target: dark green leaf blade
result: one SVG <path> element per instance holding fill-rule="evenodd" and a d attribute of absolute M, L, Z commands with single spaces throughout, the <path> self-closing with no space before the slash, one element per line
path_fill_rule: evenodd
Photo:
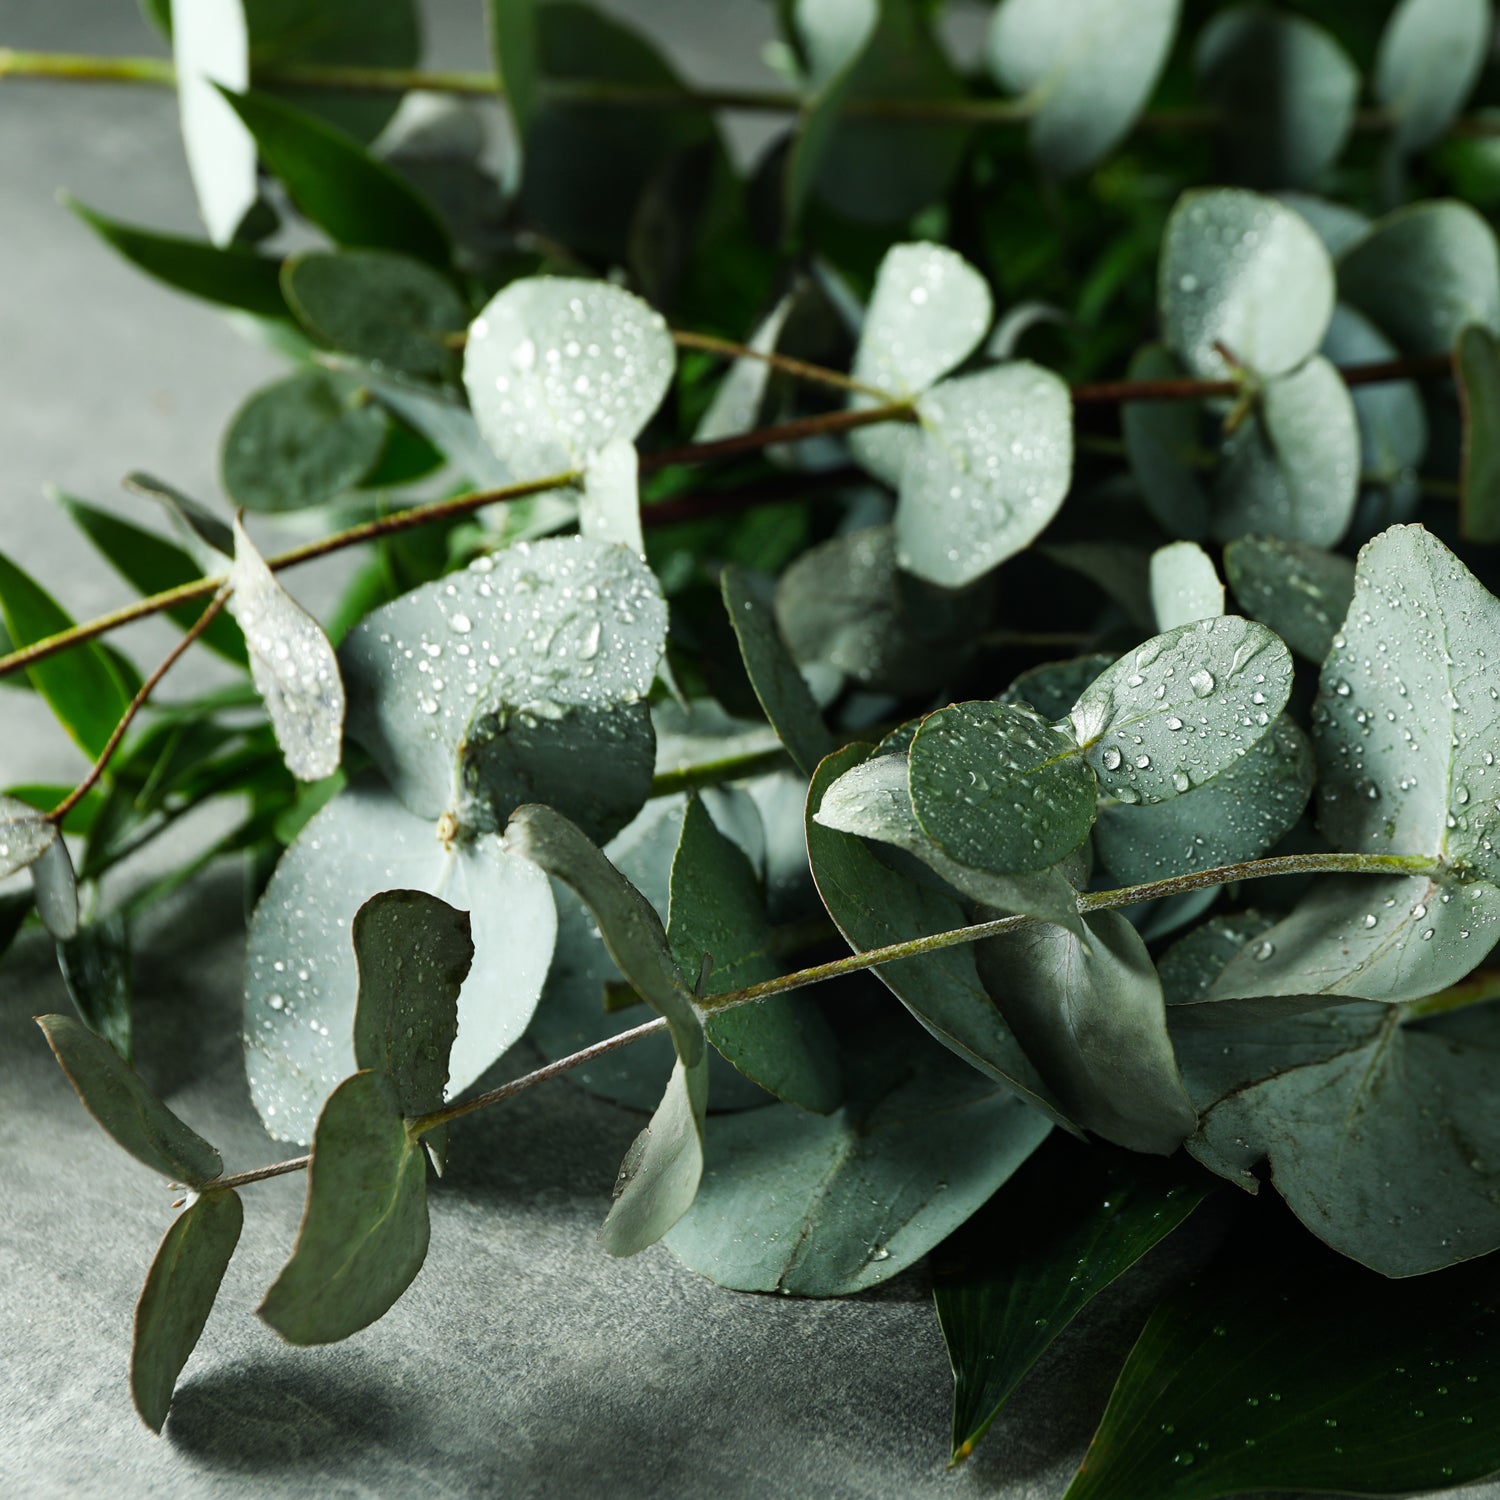
<path fill-rule="evenodd" d="M 136 1307 L 130 1371 L 132 1398 L 138 1414 L 152 1431 L 159 1433 L 166 1419 L 177 1380 L 202 1333 L 243 1227 L 243 1206 L 234 1190 L 207 1192 L 190 1205 L 170 1227 L 152 1264 Z"/>
<path fill-rule="evenodd" d="M 537 0 L 487 0 L 490 43 L 497 77 L 508 115 L 517 140 L 523 148 L 528 130 L 540 104 L 541 68 L 538 33 Z"/>
<path fill-rule="evenodd" d="M 92 921 L 58 944 L 59 967 L 69 994 L 87 1026 L 107 1041 L 127 1062 L 131 1059 L 133 1026 L 131 965 L 127 928 L 118 916 Z"/>
<path fill-rule="evenodd" d="M 163 1176 L 201 1187 L 223 1172 L 219 1152 L 189 1128 L 151 1092 L 115 1050 L 80 1021 L 67 1016 L 54 1015 L 37 1018 L 55 1055 L 86 1108 L 123 1149 Z"/>
<path fill-rule="evenodd" d="M 305 1207 L 294 1250 L 257 1311 L 291 1344 L 308 1345 L 336 1342 L 375 1322 L 399 1299 L 421 1268 L 430 1241 L 424 1153 L 407 1129 L 395 1083 L 380 1074 L 365 1070 L 348 1077 L 328 1098 L 315 1130 Z"/>
<path fill-rule="evenodd" d="M 953 1460 L 966 1459 L 1039 1357 L 1091 1301 L 1190 1216 L 1214 1187 L 1210 1182 L 1175 1165 L 1054 1136 L 935 1257 L 935 1305 L 954 1372 Z"/>
<path fill-rule="evenodd" d="M 382 1072 L 394 1082 L 404 1113 L 413 1117 L 439 1108 L 448 1079 L 448 1060 L 458 1029 L 457 998 L 473 962 L 474 950 L 468 914 L 421 890 L 390 890 L 371 897 L 356 914 L 351 931 L 360 981 L 354 1021 L 354 1048 L 358 1067 Z"/>

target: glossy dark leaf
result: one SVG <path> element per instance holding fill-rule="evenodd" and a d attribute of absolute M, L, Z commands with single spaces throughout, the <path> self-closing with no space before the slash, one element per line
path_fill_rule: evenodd
<path fill-rule="evenodd" d="M 132 989 L 131 958 L 127 929 L 118 917 L 92 921 L 58 944 L 59 965 L 67 990 L 84 1022 L 129 1062 L 132 1054 Z"/>
<path fill-rule="evenodd" d="M 530 125 L 541 105 L 541 67 L 537 0 L 486 0 L 491 50 L 505 107 L 517 140 L 523 148 Z"/>

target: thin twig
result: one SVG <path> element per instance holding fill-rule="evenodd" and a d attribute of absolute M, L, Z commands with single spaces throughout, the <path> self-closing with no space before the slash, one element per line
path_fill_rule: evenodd
<path fill-rule="evenodd" d="M 766 364 L 798 379 L 868 396 L 883 404 L 892 402 L 891 393 L 857 380 L 838 371 L 773 351 L 764 351 L 715 336 L 675 329 L 672 334 L 673 340 L 679 347 L 701 351 L 732 359 L 746 359 Z"/>

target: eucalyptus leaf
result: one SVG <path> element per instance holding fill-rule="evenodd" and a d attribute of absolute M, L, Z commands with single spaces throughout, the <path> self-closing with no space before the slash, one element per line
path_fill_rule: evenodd
<path fill-rule="evenodd" d="M 1158 631 L 1166 631 L 1207 618 L 1217 618 L 1225 613 L 1225 591 L 1212 560 L 1194 541 L 1180 541 L 1158 549 L 1151 557 L 1151 587 L 1153 610 Z"/>
<path fill-rule="evenodd" d="M 900 566 L 941 587 L 958 588 L 970 583 L 1029 545 L 1054 518 L 1071 486 L 1073 467 L 1073 416 L 1068 386 L 1053 373 L 1039 366 L 1019 361 L 936 384 L 917 403 L 923 432 L 902 469 L 895 529 Z"/>
<path fill-rule="evenodd" d="M 1204 539 L 1209 533 L 1209 500 L 1195 458 L 1200 450 L 1201 413 L 1195 403 L 1183 401 L 1132 401 L 1121 404 L 1121 422 L 1129 465 L 1148 511 L 1168 533 L 1191 541 Z M 1128 374 L 1132 383 L 1182 379 L 1183 371 L 1175 358 L 1161 345 L 1145 345 L 1132 359 Z"/>
<path fill-rule="evenodd" d="M 60 838 L 57 826 L 42 816 L 32 805 L 6 794 L 0 797 L 0 879 L 10 876 L 33 865 Z"/>
<path fill-rule="evenodd" d="M 1086 918 L 1087 941 L 1057 926 L 1041 924 L 982 942 L 976 959 L 984 985 L 1027 1053 L 1073 1119 L 1091 1131 L 1132 1150 L 1169 1155 L 1192 1133 L 1197 1118 L 1181 1079 L 1168 1036 L 1161 985 L 1141 937 L 1122 915 L 1105 911 Z"/>
<path fill-rule="evenodd" d="M 132 1056 L 132 981 L 130 948 L 126 926 L 119 917 L 96 918 L 85 925 L 77 925 L 76 893 L 73 898 L 73 931 L 65 936 L 54 928 L 47 915 L 47 903 L 38 897 L 38 909 L 45 926 L 58 938 L 58 961 L 65 986 L 83 1021 L 129 1062 Z"/>
<path fill-rule="evenodd" d="M 36 1017 L 58 1061 L 89 1113 L 124 1150 L 160 1175 L 200 1188 L 222 1173 L 220 1153 L 187 1126 L 152 1093 L 112 1046 L 75 1018 L 59 1015 Z"/>
<path fill-rule="evenodd" d="M 458 999 L 475 957 L 469 916 L 424 891 L 392 890 L 374 896 L 357 911 L 351 929 L 358 976 L 358 998 L 354 1017 L 353 1040 L 356 1064 L 391 1078 L 405 1115 L 427 1114 L 441 1106 L 448 1079 L 449 1060 L 458 1030 Z"/>
<path fill-rule="evenodd" d="M 1269 730 L 1285 705 L 1290 691 L 1293 665 L 1284 645 L 1262 626 L 1232 615 L 1182 626 L 1151 639 L 1115 664 L 1083 693 L 1071 711 L 1071 725 L 1104 792 L 1123 802 L 1163 802 L 1213 778 L 1247 754 Z"/>
<path fill-rule="evenodd" d="M 621 545 L 640 555 L 645 553 L 638 488 L 638 456 L 633 443 L 628 438 L 618 437 L 611 440 L 590 457 L 584 473 L 579 505 L 579 527 L 581 535 L 594 540 Z"/>
<path fill-rule="evenodd" d="M 346 699 L 333 648 L 318 623 L 282 588 L 236 519 L 234 560 L 228 576 L 232 591 L 227 606 L 244 632 L 253 678 L 263 700 L 288 769 L 301 780 L 316 781 L 332 775 L 339 767 Z"/>
<path fill-rule="evenodd" d="M 446 392 L 417 381 L 372 376 L 361 382 L 382 405 L 436 448 L 458 472 L 479 489 L 499 488 L 515 481 L 518 476 L 496 456 L 482 436 L 474 416 L 462 402 Z M 559 495 L 543 493 L 530 504 L 561 508 L 558 525 L 572 515 L 573 506 Z"/>
<path fill-rule="evenodd" d="M 344 640 L 339 659 L 351 700 L 349 734 L 365 747 L 408 808 L 432 819 L 450 811 L 464 827 L 496 828 L 517 804 L 532 800 L 551 802 L 597 837 L 609 837 L 632 818 L 648 795 L 653 765 L 653 737 L 645 699 L 655 678 L 666 636 L 666 610 L 658 584 L 641 560 L 623 548 L 578 537 L 517 544 L 454 575 L 422 586 L 374 612 Z"/>
<path fill-rule="evenodd" d="M 1339 292 L 1387 333 L 1405 351 L 1412 354 L 1450 353 L 1462 328 L 1474 324 L 1500 334 L 1500 254 L 1492 228 L 1472 207 L 1454 200 L 1411 204 L 1376 222 L 1364 237 L 1342 253 L 1338 266 Z"/>
<path fill-rule="evenodd" d="M 730 1288 L 823 1297 L 845 1295 L 877 1285 L 911 1265 L 972 1214 L 1038 1146 L 1051 1128 L 1046 1119 L 1002 1087 L 933 1047 L 914 1048 L 892 1035 L 881 1049 L 868 1048 L 850 1060 L 849 1102 L 833 1116 L 817 1117 L 785 1106 L 713 1119 L 708 1126 L 707 1165 L 695 1204 L 667 1237 L 668 1246 L 690 1268 Z"/>
<path fill-rule="evenodd" d="M 1301 365 L 1320 345 L 1334 306 L 1334 276 L 1329 254 L 1303 217 L 1272 199 L 1234 188 L 1189 192 L 1180 199 L 1168 221 L 1161 259 L 1159 295 L 1166 342 L 1195 376 L 1223 380 L 1234 371 L 1229 358 L 1264 378 L 1287 374 Z"/>
<path fill-rule="evenodd" d="M 201 1336 L 243 1227 L 243 1206 L 233 1189 L 199 1195 L 173 1223 L 154 1258 L 136 1307 L 130 1369 L 131 1393 L 137 1413 L 153 1432 L 160 1432 L 167 1418 L 177 1379 Z"/>
<path fill-rule="evenodd" d="M 1193 1500 L 1287 1489 L 1398 1496 L 1477 1480 L 1500 1469 L 1492 1393 L 1500 1318 L 1492 1301 L 1492 1272 L 1483 1270 L 1395 1285 L 1323 1266 L 1314 1270 L 1269 1260 L 1251 1269 L 1236 1267 L 1190 1283 L 1160 1304 L 1133 1350 L 1067 1500 Z"/>
<path fill-rule="evenodd" d="M 841 933 L 855 951 L 864 951 L 963 927 L 967 918 L 963 907 L 953 895 L 890 868 L 856 837 L 822 825 L 812 818 L 833 783 L 868 757 L 868 747 L 855 744 L 830 756 L 819 768 L 808 791 L 807 850 L 819 895 Z M 1067 1124 L 1062 1112 L 980 982 L 972 946 L 965 944 L 879 966 L 874 973 L 939 1042 L 991 1079 L 1003 1082 L 1058 1123 Z"/>
<path fill-rule="evenodd" d="M 161 506 L 184 547 L 204 574 L 227 566 L 234 549 L 233 527 L 210 509 L 165 481 L 149 474 L 137 471 L 127 474 L 122 483 L 127 490 L 150 499 Z"/>
<path fill-rule="evenodd" d="M 694 442 L 704 443 L 750 431 L 754 426 L 773 372 L 772 366 L 766 359 L 738 358 L 732 362 L 693 433 Z M 779 300 L 755 330 L 745 347 L 757 354 L 766 355 L 773 353 L 795 305 L 795 293 L 788 293 Z"/>
<path fill-rule="evenodd" d="M 355 1068 L 353 1030 L 357 979 L 350 929 L 358 908 L 379 891 L 424 890 L 471 914 L 476 959 L 458 1001 L 459 1036 L 449 1063 L 449 1088 L 456 1093 L 472 1083 L 523 1034 L 541 992 L 552 952 L 557 920 L 547 879 L 529 862 L 506 852 L 492 834 L 462 834 L 409 811 L 384 788 L 367 780 L 354 782 L 311 819 L 282 858 L 251 919 L 245 1007 L 246 1066 L 255 1105 L 269 1131 L 281 1140 L 308 1141 L 324 1095 Z"/>
<path fill-rule="evenodd" d="M 258 1314 L 290 1344 L 315 1345 L 343 1340 L 383 1316 L 411 1284 L 426 1257 L 430 1233 L 423 1150 L 406 1126 L 395 1082 L 378 1073 L 363 1070 L 344 1080 L 330 1096 L 319 1115 L 313 1140 L 306 1201 L 294 1250 L 260 1305 Z"/>
<path fill-rule="evenodd" d="M 1223 465 L 1216 479 L 1215 532 L 1225 541 L 1249 534 L 1272 534 L 1325 547 L 1335 545 L 1348 529 L 1358 495 L 1360 478 L 1360 431 L 1353 399 L 1336 367 L 1317 354 L 1294 373 L 1267 382 L 1255 411 L 1226 442 Z"/>
<path fill-rule="evenodd" d="M 487 0 L 486 8 L 491 49 L 499 88 L 516 139 L 523 147 L 529 128 L 539 109 L 542 84 L 537 0 Z"/>
<path fill-rule="evenodd" d="M 1147 104 L 1164 67 L 1176 33 L 1181 6 L 1178 0 L 1140 0 L 1126 8 L 1105 0 L 1003 0 L 994 13 L 987 45 L 988 67 L 1002 88 L 1038 101 L 1029 128 L 1032 149 L 1046 172 L 1069 177 L 1090 168 L 1121 142 Z"/>
<path fill-rule="evenodd" d="M 1204 95 L 1223 111 L 1233 155 L 1242 176 L 1257 186 L 1303 186 L 1314 182 L 1339 160 L 1353 129 L 1361 85 L 1358 69 L 1331 33 L 1305 17 L 1274 12 L 1254 3 L 1220 10 L 1199 35 L 1194 63 Z"/>
<path fill-rule="evenodd" d="M 1462 528 L 1465 538 L 1484 543 L 1500 542 L 1500 344 L 1488 329 L 1471 325 L 1460 332 L 1454 358 L 1464 422 L 1462 488 Z"/>
<path fill-rule="evenodd" d="M 1167 1006 L 1190 1005 L 1205 998 L 1228 962 L 1275 923 L 1275 917 L 1253 910 L 1212 917 L 1175 942 L 1158 961 L 1158 970 Z"/>
<path fill-rule="evenodd" d="M 558 277 L 517 280 L 496 295 L 470 326 L 462 376 L 484 439 L 514 473 L 528 478 L 583 468 L 589 457 L 617 438 L 634 440 L 660 404 L 675 370 L 675 350 L 664 319 L 640 298 L 607 283 Z"/>
<path fill-rule="evenodd" d="M 1493 13 L 1488 0 L 1400 0 L 1383 31 L 1371 81 L 1374 96 L 1387 115 L 1394 119 L 1393 145 L 1401 152 L 1420 151 L 1433 143 L 1448 129 L 1469 97 L 1479 77 L 1493 28 Z"/>
<path fill-rule="evenodd" d="M 1044 718 L 1053 721 L 1066 717 L 1072 706 L 1097 679 L 1116 662 L 1112 653 L 1091 653 L 1080 657 L 1044 664 L 1021 673 L 996 700 L 1002 703 L 1018 703 L 1031 708 Z"/>
<path fill-rule="evenodd" d="M 1209 1191 L 1208 1185 L 1172 1166 L 1055 1137 L 1027 1162 L 975 1217 L 944 1245 L 935 1259 L 935 1306 L 954 1372 L 953 1461 L 967 1458 L 1038 1359 L 1089 1303 L 1194 1213 Z"/>
<path fill-rule="evenodd" d="M 1331 256 L 1337 259 L 1368 232 L 1372 222 L 1369 216 L 1345 203 L 1303 192 L 1284 191 L 1274 195 L 1282 204 L 1298 213 L 1316 233 Z"/>
<path fill-rule="evenodd" d="M 79 901 L 76 875 L 66 843 L 60 836 L 47 846 L 30 866 L 37 914 L 50 935 L 60 942 L 67 942 L 76 935 L 79 925 Z"/>
<path fill-rule="evenodd" d="M 923 721 L 911 745 L 909 766 L 911 805 L 922 831 L 955 861 L 994 873 L 1017 876 L 1049 868 L 1087 839 L 1095 814 L 1095 782 L 1066 726 L 1050 724 L 1024 706 L 978 702 L 943 708 Z"/>
<path fill-rule="evenodd" d="M 1280 636 L 1293 651 L 1320 666 L 1327 657 L 1353 597 L 1355 570 L 1351 560 L 1303 542 L 1272 536 L 1246 536 L 1229 543 L 1224 552 L 1225 572 L 1238 602 L 1245 612 Z"/>

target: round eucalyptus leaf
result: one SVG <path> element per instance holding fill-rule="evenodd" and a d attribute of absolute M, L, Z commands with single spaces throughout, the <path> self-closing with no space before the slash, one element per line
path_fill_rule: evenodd
<path fill-rule="evenodd" d="M 675 350 L 665 320 L 643 300 L 607 282 L 540 276 L 513 282 L 494 297 L 470 326 L 462 376 L 484 440 L 516 475 L 537 476 L 577 469 L 614 439 L 634 440 L 661 403 L 675 370 Z"/>
<path fill-rule="evenodd" d="M 1209 502 L 1195 458 L 1201 447 L 1201 413 L 1198 404 L 1186 401 L 1132 402 L 1121 405 L 1121 422 L 1129 465 L 1147 509 L 1168 534 L 1191 540 L 1200 540 L 1209 534 Z M 1182 379 L 1183 370 L 1174 357 L 1161 345 L 1148 345 L 1135 354 L 1127 375 L 1132 382 Z"/>
<path fill-rule="evenodd" d="M 1232 615 L 1182 626 L 1151 639 L 1116 663 L 1090 686 L 1071 710 L 1071 724 L 1104 793 L 1128 804 L 1164 802 L 1213 779 L 1250 751 L 1269 731 L 1287 702 L 1292 682 L 1292 661 L 1283 643 L 1262 626 Z"/>
<path fill-rule="evenodd" d="M 1161 263 L 1159 298 L 1166 341 L 1196 376 L 1220 380 L 1233 373 L 1230 358 L 1264 378 L 1285 374 L 1302 364 L 1320 345 L 1334 306 L 1334 275 L 1328 253 L 1305 219 L 1276 201 L 1236 188 L 1185 193 L 1168 220 Z"/>
<path fill-rule="evenodd" d="M 1120 884 L 1138 884 L 1256 858 L 1274 846 L 1299 821 L 1311 794 L 1314 778 L 1313 757 L 1306 738 L 1291 718 L 1286 716 L 1239 761 L 1189 793 L 1155 805 L 1107 803 L 1100 809 L 1094 843 L 1101 861 Z"/>
<path fill-rule="evenodd" d="M 1303 192 L 1282 192 L 1274 195 L 1282 204 L 1298 213 L 1316 233 L 1330 255 L 1337 260 L 1349 246 L 1361 239 L 1372 223 L 1368 216 L 1345 204 Z"/>
<path fill-rule="evenodd" d="M 1115 664 L 1116 657 L 1110 653 L 1092 653 L 1078 658 L 1044 664 L 1020 674 L 996 700 L 1002 703 L 1017 703 L 1032 708 L 1046 720 L 1055 721 L 1066 717 L 1074 704 L 1101 674 Z"/>
<path fill-rule="evenodd" d="M 918 401 L 922 433 L 903 470 L 895 526 L 900 567 L 949 590 L 970 584 L 1031 543 L 1055 516 L 1070 488 L 1073 465 L 1073 418 L 1069 388 L 1052 372 L 1025 362 L 1017 362 L 939 383 Z"/>
<path fill-rule="evenodd" d="M 376 250 L 353 250 L 336 253 L 307 252 L 285 261 L 280 277 L 287 301 L 306 330 L 323 343 L 369 362 L 376 369 L 432 379 L 442 378 L 457 362 L 445 339 L 467 327 L 468 307 L 449 279 L 421 261 L 395 253 Z"/>
<path fill-rule="evenodd" d="M 1163 631 L 1206 618 L 1217 618 L 1225 613 L 1225 591 L 1212 560 L 1194 541 L 1180 541 L 1159 549 L 1152 555 L 1150 569 L 1152 604 L 1158 630 Z"/>
<path fill-rule="evenodd" d="M 1236 599 L 1246 614 L 1272 629 L 1294 652 L 1321 666 L 1348 611 L 1354 588 L 1355 565 L 1346 557 L 1286 538 L 1249 536 L 1231 542 L 1225 550 L 1225 570 Z"/>
<path fill-rule="evenodd" d="M 1395 486 L 1411 482 L 1428 449 L 1428 421 L 1420 390 L 1412 381 L 1393 381 L 1357 387 L 1350 391 L 1359 423 L 1362 478 L 1365 484 L 1378 483 Z M 1335 310 L 1320 353 L 1338 367 L 1395 361 L 1399 351 L 1368 318 L 1354 308 L 1341 303 Z"/>
<path fill-rule="evenodd" d="M 1341 254 L 1338 267 L 1339 293 L 1366 314 L 1408 354 L 1449 353 L 1461 329 L 1473 323 L 1500 334 L 1500 254 L 1493 229 L 1472 207 L 1456 201 L 1444 200 L 1409 205 L 1376 222 L 1364 237 Z"/>
<path fill-rule="evenodd" d="M 1003 0 L 994 13 L 986 51 L 990 70 L 1001 87 L 1014 94 L 1033 95 L 1039 100 L 1030 125 L 1030 142 L 1044 170 L 1058 176 L 1070 176 L 1092 167 L 1124 138 L 1149 100 L 1169 54 L 1179 21 L 1180 0 L 1137 0 L 1127 7 L 1110 0 Z"/>
<path fill-rule="evenodd" d="M 1257 911 L 1249 911 L 1212 917 L 1175 942 L 1157 962 L 1167 1006 L 1189 1006 L 1205 998 L 1225 966 L 1275 922 L 1275 918 Z"/>
<path fill-rule="evenodd" d="M 498 827 L 516 804 L 547 801 L 596 836 L 609 837 L 633 817 L 648 793 L 655 758 L 647 699 L 665 643 L 666 609 L 656 580 L 638 557 L 624 548 L 576 537 L 517 544 L 458 573 L 422 586 L 370 614 L 346 639 L 339 654 L 350 700 L 349 728 L 409 808 L 431 819 L 451 811 L 465 826 Z"/>
<path fill-rule="evenodd" d="M 1267 382 L 1254 412 L 1226 442 L 1223 466 L 1216 478 L 1215 532 L 1222 540 L 1267 533 L 1326 547 L 1336 544 L 1348 530 L 1360 488 L 1360 429 L 1353 399 L 1338 370 L 1321 355 L 1312 357 L 1296 372 Z"/>
<path fill-rule="evenodd" d="M 458 999 L 458 1037 L 449 1059 L 449 1095 L 467 1088 L 522 1035 L 537 1003 L 552 953 L 557 919 L 547 878 L 531 862 L 506 852 L 496 836 L 455 837 L 432 819 L 415 815 L 375 782 L 361 782 L 340 793 L 306 825 L 277 867 L 250 921 L 244 1036 L 252 1096 L 266 1128 L 278 1139 L 309 1142 L 325 1095 L 355 1069 L 353 1027 L 358 979 L 351 930 L 356 912 L 376 893 L 396 889 L 428 892 L 470 916 L 475 957 Z"/>
<path fill-rule="evenodd" d="M 1273 12 L 1253 4 L 1234 6 L 1215 15 L 1200 35 L 1194 59 L 1203 94 L 1222 112 L 1239 173 L 1257 186 L 1301 186 L 1315 181 L 1338 160 L 1353 129 L 1361 82 L 1357 69 L 1334 37 L 1324 28 L 1300 16 Z"/>
<path fill-rule="evenodd" d="M 1493 30 L 1493 14 L 1489 0 L 1401 0 L 1383 31 L 1371 81 L 1376 100 L 1394 120 L 1393 143 L 1398 151 L 1421 151 L 1445 133 L 1469 97 L 1482 70 Z"/>
<path fill-rule="evenodd" d="M 349 377 L 319 370 L 305 370 L 262 389 L 238 410 L 224 438 L 221 459 L 222 481 L 233 501 L 253 511 L 291 511 L 322 504 L 359 485 L 380 460 L 386 441 L 386 418 L 364 389 Z"/>
<path fill-rule="evenodd" d="M 925 833 L 953 859 L 981 870 L 1002 874 L 1024 874 L 1051 868 L 1085 841 L 1093 824 L 1096 795 L 1094 781 L 1066 727 L 1053 724 L 1021 705 L 975 702 L 945 708 L 925 718 L 909 751 L 910 794 L 915 817 Z"/>

